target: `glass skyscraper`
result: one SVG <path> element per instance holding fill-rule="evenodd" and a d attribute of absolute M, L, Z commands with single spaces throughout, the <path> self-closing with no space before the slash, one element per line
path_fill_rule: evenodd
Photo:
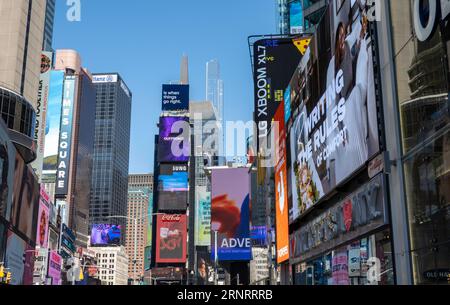
<path fill-rule="evenodd" d="M 44 27 L 43 48 L 41 48 L 45 51 L 52 51 L 53 30 L 55 13 L 56 0 L 47 0 L 46 3 L 45 23 Z"/>
<path fill-rule="evenodd" d="M 94 74 L 93 81 L 97 90 L 95 131 L 94 152 L 94 162 L 92 180 L 92 191 L 90 209 L 90 224 L 116 224 L 124 226 L 126 222 L 123 218 L 110 218 L 110 216 L 127 216 L 128 167 L 129 163 L 130 129 L 132 94 L 118 73 L 112 74 Z M 124 236 L 122 236 L 122 245 L 124 242 Z"/>
<path fill-rule="evenodd" d="M 212 102 L 214 108 L 217 115 L 217 119 L 218 123 L 222 126 L 219 142 L 219 155 L 223 157 L 224 137 L 223 131 L 224 123 L 224 85 L 223 81 L 220 77 L 220 65 L 218 60 L 214 59 L 207 62 L 206 67 L 206 100 Z"/>

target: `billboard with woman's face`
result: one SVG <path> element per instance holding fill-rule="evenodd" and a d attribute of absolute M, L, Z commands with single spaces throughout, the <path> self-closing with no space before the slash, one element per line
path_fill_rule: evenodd
<path fill-rule="evenodd" d="M 211 214 L 211 258 L 215 259 L 215 230 L 217 233 L 217 251 L 218 259 L 222 261 L 249 261 L 252 257 L 251 249 L 250 226 L 250 198 L 249 193 L 250 183 L 249 168 L 230 168 L 228 169 L 214 169 L 212 172 L 212 191 Z"/>
<path fill-rule="evenodd" d="M 379 151 L 379 139 L 377 105 L 375 91 L 372 38 L 368 29 L 367 6 L 361 1 L 344 0 L 339 2 L 338 10 L 333 0 L 320 23 L 307 51 L 291 81 L 291 88 L 298 90 L 294 95 L 299 98 L 296 118 L 290 131 L 292 180 L 293 198 L 291 221 L 299 217 L 351 176 Z"/>
<path fill-rule="evenodd" d="M 6 219 L 10 219 L 12 201 L 14 177 L 15 163 L 16 150 L 12 142 L 10 141 L 7 129 L 4 124 L 0 124 L 0 172 L 1 176 L 0 187 L 0 215 Z"/>
<path fill-rule="evenodd" d="M 50 214 L 49 197 L 43 185 L 41 185 L 41 195 L 39 200 L 38 223 L 36 241 L 36 246 L 42 248 L 48 248 L 48 231 L 50 219 Z"/>

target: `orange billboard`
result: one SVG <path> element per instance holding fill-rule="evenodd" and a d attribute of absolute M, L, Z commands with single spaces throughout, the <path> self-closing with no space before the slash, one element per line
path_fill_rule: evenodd
<path fill-rule="evenodd" d="M 284 262 L 289 259 L 289 217 L 287 179 L 286 156 L 286 137 L 284 119 L 284 104 L 281 103 L 274 117 L 274 123 L 278 124 L 278 131 L 275 127 L 276 132 L 275 137 L 275 142 L 277 145 L 276 152 L 275 184 L 276 212 L 276 234 L 277 256 L 277 262 L 280 263 Z"/>

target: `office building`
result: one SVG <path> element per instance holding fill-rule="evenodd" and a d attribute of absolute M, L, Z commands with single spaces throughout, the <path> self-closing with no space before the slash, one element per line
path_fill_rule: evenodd
<path fill-rule="evenodd" d="M 115 247 L 91 247 L 87 249 L 90 251 L 94 251 L 97 262 L 97 278 L 101 281 L 102 285 L 119 285 L 123 286 L 128 284 L 128 268 L 129 258 L 126 252 L 125 247 L 121 246 L 117 246 Z"/>
<path fill-rule="evenodd" d="M 152 207 L 148 206 L 152 204 L 151 199 L 153 191 L 153 174 L 134 174 L 129 176 L 128 181 L 128 219 L 126 229 L 126 249 L 129 259 L 130 257 L 129 263 L 128 274 L 130 279 L 137 280 L 144 276 L 145 267 L 146 251 L 147 243 L 148 238 L 151 238 L 151 214 L 150 216 Z M 137 228 L 135 223 L 134 218 L 137 222 Z M 150 233 L 148 228 L 150 225 Z M 135 229 L 137 230 L 135 234 Z"/>
<path fill-rule="evenodd" d="M 43 43 L 42 50 L 51 52 L 53 49 L 52 50 L 53 34 L 53 28 L 54 24 L 55 12 L 56 0 L 47 0 L 46 3 L 45 21 Z"/>
<path fill-rule="evenodd" d="M 125 226 L 126 221 L 122 218 L 111 219 L 110 216 L 127 216 L 128 167 L 129 163 L 130 131 L 132 94 L 119 74 L 115 73 L 106 74 L 93 74 L 93 81 L 95 85 L 97 94 L 96 101 L 95 124 L 94 161 L 92 183 L 92 190 L 90 206 L 90 224 L 105 224 L 112 223 Z M 122 245 L 126 240 L 122 239 Z"/>
<path fill-rule="evenodd" d="M 269 285 L 269 267 L 268 252 L 267 248 L 263 247 L 252 247 L 252 255 L 253 259 L 250 262 L 250 281 L 251 285 Z"/>

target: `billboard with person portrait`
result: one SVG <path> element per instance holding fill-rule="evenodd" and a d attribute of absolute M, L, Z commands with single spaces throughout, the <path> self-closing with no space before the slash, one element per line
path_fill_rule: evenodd
<path fill-rule="evenodd" d="M 211 258 L 215 259 L 215 234 L 212 233 L 217 231 L 217 255 L 219 260 L 224 261 L 248 261 L 252 260 L 250 230 L 250 197 L 249 193 L 250 187 L 250 177 L 248 168 L 228 168 L 224 169 L 213 169 L 212 174 L 211 230 Z"/>
<path fill-rule="evenodd" d="M 36 246 L 42 248 L 48 248 L 48 231 L 50 219 L 50 206 L 51 204 L 49 196 L 46 191 L 44 185 L 41 185 L 40 192 L 39 204 L 38 217 L 38 222 L 36 241 Z"/>
<path fill-rule="evenodd" d="M 319 25 L 307 51 L 301 61 L 292 81 L 300 83 L 290 88 L 297 88 L 298 107 L 296 116 L 290 132 L 291 155 L 292 201 L 291 222 L 303 214 L 357 171 L 362 168 L 369 159 L 380 151 L 377 109 L 375 87 L 372 43 L 374 43 L 368 29 L 367 6 L 360 1 L 342 0 L 338 12 L 332 0 Z"/>
<path fill-rule="evenodd" d="M 6 219 L 10 219 L 13 192 L 14 176 L 15 166 L 16 150 L 14 145 L 11 141 L 9 137 L 8 132 L 6 125 L 2 121 L 0 124 L 0 172 L 1 176 L 0 193 L 0 215 Z"/>

